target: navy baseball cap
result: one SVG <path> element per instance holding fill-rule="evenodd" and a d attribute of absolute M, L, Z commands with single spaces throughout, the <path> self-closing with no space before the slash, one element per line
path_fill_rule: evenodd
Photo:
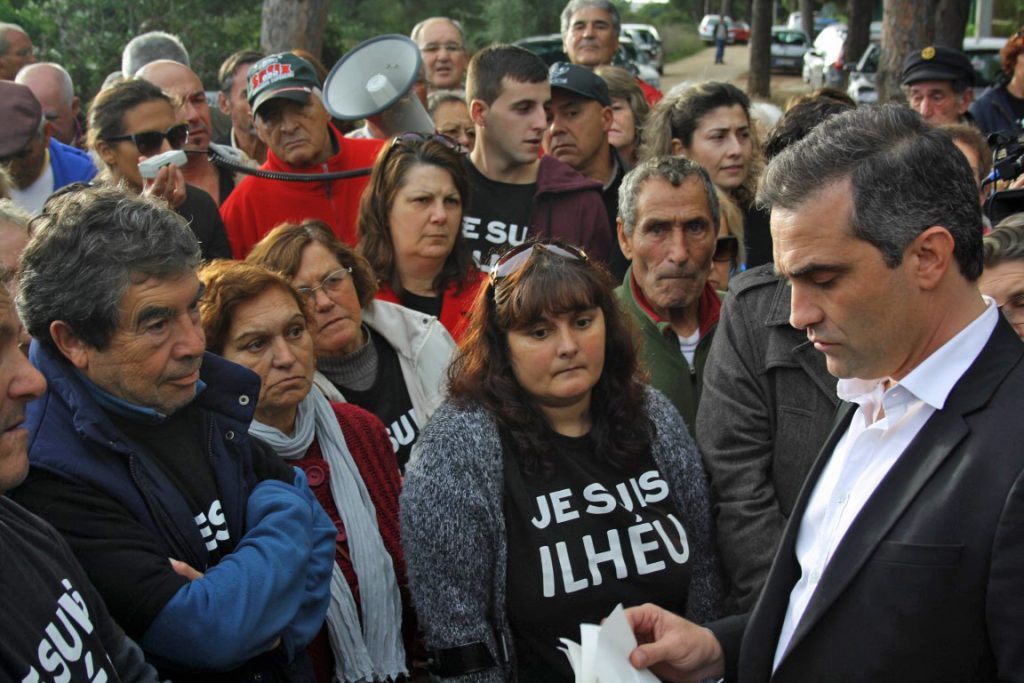
<path fill-rule="evenodd" d="M 556 62 L 549 68 L 549 80 L 552 88 L 559 88 L 570 91 L 587 99 L 595 100 L 605 107 L 611 106 L 611 100 L 607 86 L 603 79 L 586 67 L 564 62 Z"/>

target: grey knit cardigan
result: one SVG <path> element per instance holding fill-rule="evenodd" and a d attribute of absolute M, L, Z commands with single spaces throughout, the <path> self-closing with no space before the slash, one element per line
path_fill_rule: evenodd
<path fill-rule="evenodd" d="M 400 502 L 402 540 L 413 601 L 430 650 L 442 649 L 483 641 L 500 665 L 487 671 L 446 679 L 467 683 L 508 681 L 515 666 L 506 607 L 507 544 L 503 512 L 503 453 L 496 423 L 483 408 L 462 409 L 447 401 L 436 411 L 414 447 Z M 647 411 L 656 429 L 651 454 L 668 484 L 688 538 L 692 571 L 685 616 L 699 624 L 718 616 L 722 587 L 712 534 L 712 521 L 706 476 L 697 448 L 673 405 L 657 389 L 646 390 Z M 511 661 L 506 665 L 499 653 L 506 647 Z"/>

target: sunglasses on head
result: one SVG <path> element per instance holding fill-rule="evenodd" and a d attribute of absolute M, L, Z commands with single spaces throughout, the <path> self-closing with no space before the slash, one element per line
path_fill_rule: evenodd
<path fill-rule="evenodd" d="M 573 260 L 588 261 L 588 257 L 583 250 L 568 244 L 555 244 L 536 242 L 525 242 L 510 249 L 499 258 L 490 271 L 490 279 L 493 286 L 498 280 L 509 276 L 517 271 L 528 261 L 535 251 L 544 251 L 566 259 Z"/>
<path fill-rule="evenodd" d="M 430 134 L 411 131 L 394 136 L 388 153 L 396 147 L 409 147 L 422 142 L 431 141 L 437 142 L 449 149 L 460 154 L 466 151 L 458 141 L 446 135 L 438 133 L 430 133 Z"/>
<path fill-rule="evenodd" d="M 115 142 L 131 140 L 135 145 L 140 155 L 148 157 L 160 153 L 165 138 L 172 149 L 179 150 L 188 142 L 188 124 L 183 123 L 170 127 L 166 132 L 150 131 L 107 137 L 102 139 L 108 142 Z"/>

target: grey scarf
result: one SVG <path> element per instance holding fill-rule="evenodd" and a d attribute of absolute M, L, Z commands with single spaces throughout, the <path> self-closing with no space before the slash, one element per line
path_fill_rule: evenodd
<path fill-rule="evenodd" d="M 350 586 L 336 563 L 331 579 L 331 600 L 326 617 L 335 664 L 335 675 L 338 681 L 353 683 L 393 679 L 406 673 L 404 648 L 401 637 L 401 602 L 392 559 L 384 546 L 377 523 L 375 508 L 356 465 L 347 446 L 335 413 L 326 397 L 314 386 L 298 407 L 294 436 L 289 436 L 277 429 L 253 420 L 249 432 L 269 444 L 281 457 L 292 460 L 304 457 L 315 436 L 331 471 L 330 484 L 333 498 L 347 533 L 350 552 L 361 595 L 362 627 Z"/>

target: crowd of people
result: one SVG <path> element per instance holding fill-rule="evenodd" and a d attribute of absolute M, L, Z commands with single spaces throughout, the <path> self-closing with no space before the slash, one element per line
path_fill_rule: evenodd
<path fill-rule="evenodd" d="M 982 209 L 992 188 L 1016 189 L 1017 178 L 993 179 L 988 133 L 1016 136 L 1024 113 L 1024 32 L 1003 48 L 1004 79 L 974 102 L 971 63 L 958 51 L 928 45 L 909 55 L 900 78 L 909 103 L 857 108 L 845 94 L 826 88 L 792 100 L 779 121 L 766 125 L 745 93 L 731 82 L 694 82 L 664 96 L 612 63 L 622 22 L 610 0 L 570 0 L 560 18 L 567 61 L 549 66 L 525 48 L 497 44 L 470 53 L 459 22 L 432 16 L 410 29 L 423 63 L 414 91 L 436 131 L 389 130 L 388 116 L 369 116 L 361 127 L 335 118 L 323 92 L 327 70 L 310 53 L 237 51 L 220 65 L 217 104 L 232 128 L 216 137 L 205 90 L 180 39 L 154 31 L 126 44 L 121 68 L 85 106 L 60 64 L 36 64 L 31 39 L 18 25 L 0 24 L 0 343 L 0 678 L 13 680 L 455 682 L 577 681 L 560 643 L 623 604 L 638 644 L 629 661 L 670 681 L 1024 681 L 1024 461 L 1019 413 L 1024 394 L 1024 211 L 990 222 Z"/>

